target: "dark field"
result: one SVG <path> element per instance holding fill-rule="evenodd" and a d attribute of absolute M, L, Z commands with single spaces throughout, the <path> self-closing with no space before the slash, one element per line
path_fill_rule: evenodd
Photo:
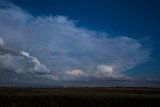
<path fill-rule="evenodd" d="M 141 88 L 0 88 L 0 107 L 160 107 L 160 89 L 151 89 L 145 88 L 147 89 Z"/>

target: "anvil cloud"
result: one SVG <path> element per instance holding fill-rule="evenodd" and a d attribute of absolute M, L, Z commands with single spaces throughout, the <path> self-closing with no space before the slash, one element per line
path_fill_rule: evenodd
<path fill-rule="evenodd" d="M 105 78 L 109 77 L 116 78 L 122 78 L 127 76 L 126 71 L 133 68 L 138 65 L 147 61 L 151 52 L 151 50 L 145 47 L 140 41 L 130 37 L 124 36 L 119 36 L 113 37 L 109 35 L 105 32 L 100 32 L 86 29 L 82 27 L 78 27 L 74 21 L 70 19 L 65 16 L 60 15 L 54 16 L 34 16 L 29 13 L 21 8 L 9 2 L 2 1 L 0 5 L 0 31 L 1 33 L 0 44 L 3 45 L 5 40 L 5 46 L 9 48 L 30 59 L 30 63 L 25 62 L 26 59 L 19 56 L 14 56 L 9 53 L 1 54 L 0 57 L 1 58 L 0 63 L 1 63 L 0 68 L 18 73 L 23 72 L 25 73 L 30 72 L 43 72 L 50 74 L 44 74 L 44 77 L 59 81 L 64 80 L 81 80 L 92 77 L 93 78 Z M 24 69 L 10 69 L 13 63 L 13 67 L 19 61 L 23 62 Z M 10 63 L 11 57 L 14 62 Z M 14 57 L 19 59 L 13 59 Z M 5 64 L 7 66 L 1 66 Z"/>

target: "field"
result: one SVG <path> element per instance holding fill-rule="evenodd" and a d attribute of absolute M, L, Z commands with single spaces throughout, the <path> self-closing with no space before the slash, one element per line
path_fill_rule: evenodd
<path fill-rule="evenodd" d="M 0 88 L 0 107 L 160 107 L 160 89 L 139 88 Z"/>

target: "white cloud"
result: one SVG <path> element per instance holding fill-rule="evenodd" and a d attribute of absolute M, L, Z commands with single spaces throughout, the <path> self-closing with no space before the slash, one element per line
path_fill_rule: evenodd
<path fill-rule="evenodd" d="M 4 41 L 3 38 L 0 37 L 0 46 L 3 46 L 4 45 Z"/>
<path fill-rule="evenodd" d="M 40 72 L 38 71 L 42 72 L 40 71 L 46 71 L 44 72 L 49 73 L 49 71 L 46 67 L 46 66 L 40 63 L 35 57 L 31 57 L 32 60 L 31 60 L 34 65 L 33 70 L 34 71 Z"/>
<path fill-rule="evenodd" d="M 40 63 L 35 57 L 29 56 L 30 55 L 26 52 L 22 51 L 23 52 L 20 52 L 24 54 L 21 54 L 25 56 L 20 56 L 20 54 L 15 56 L 16 55 L 12 55 L 12 53 L 6 53 L 2 55 L 0 55 L 0 70 L 8 71 L 18 73 L 42 73 L 46 74 L 44 73 L 49 73 L 49 71 L 46 67 L 46 66 Z"/>
<path fill-rule="evenodd" d="M 112 76 L 110 77 L 114 76 L 114 72 L 112 67 L 107 65 L 98 65 L 97 68 L 97 72 L 101 74 L 102 77 L 102 75 L 105 76 L 110 76 L 108 77 Z"/>
<path fill-rule="evenodd" d="M 26 51 L 21 51 L 20 53 L 25 56 L 28 57 L 30 57 L 29 53 L 25 52 Z"/>
<path fill-rule="evenodd" d="M 125 76 L 125 71 L 131 69 L 136 66 L 148 60 L 151 50 L 145 47 L 140 41 L 130 37 L 124 36 L 111 37 L 104 32 L 91 31 L 84 28 L 78 27 L 76 25 L 73 21 L 64 16 L 43 16 L 35 17 L 28 13 L 22 9 L 12 4 L 7 5 L 8 8 L 0 8 L 0 31 L 3 35 L 2 36 L 5 40 L 8 46 L 18 51 L 24 50 L 37 57 L 36 58 L 31 56 L 26 52 L 22 51 L 21 54 L 29 58 L 29 63 L 27 67 L 21 64 L 25 63 L 22 57 L 6 55 L 0 56 L 1 59 L 6 59 L 3 61 L 1 60 L 4 66 L 11 67 L 15 70 L 14 66 L 18 67 L 16 72 L 20 72 L 24 71 L 24 69 L 33 71 L 42 72 L 48 72 L 48 68 L 51 70 L 49 71 L 55 75 L 48 75 L 48 77 L 58 78 L 61 79 L 69 74 L 75 77 L 82 77 L 86 76 L 97 77 L 120 77 Z M 41 64 L 37 59 L 37 58 L 42 61 L 45 65 Z M 3 40 L 0 39 L 0 43 L 4 45 Z M 78 70 L 74 70 L 74 68 L 81 68 Z M 13 61 L 18 63 L 16 66 Z M 7 65 L 4 63 L 10 63 Z M 31 67 L 33 69 L 27 69 Z M 84 71 L 80 70 L 83 69 Z M 17 62 L 22 62 L 22 63 Z"/>
<path fill-rule="evenodd" d="M 25 56 L 29 58 L 30 58 L 30 63 L 32 63 L 34 65 L 32 69 L 34 72 L 43 72 L 44 70 L 45 73 L 49 73 L 49 71 L 46 67 L 46 66 L 40 63 L 38 59 L 34 57 L 29 55 L 30 54 L 24 51 L 21 51 L 20 53 Z"/>

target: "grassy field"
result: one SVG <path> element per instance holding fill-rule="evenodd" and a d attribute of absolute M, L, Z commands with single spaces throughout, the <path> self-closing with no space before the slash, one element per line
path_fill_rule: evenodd
<path fill-rule="evenodd" d="M 0 88 L 0 107 L 160 107 L 160 89 L 136 88 Z"/>

